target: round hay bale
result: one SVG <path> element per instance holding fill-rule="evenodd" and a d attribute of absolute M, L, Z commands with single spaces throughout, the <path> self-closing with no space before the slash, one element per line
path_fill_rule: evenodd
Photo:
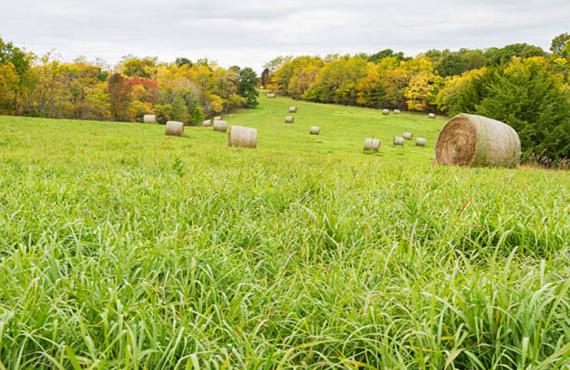
<path fill-rule="evenodd" d="M 394 111 L 394 114 L 400 114 L 401 113 L 399 109 L 394 109 L 393 113 Z"/>
<path fill-rule="evenodd" d="M 223 117 L 221 116 L 215 116 L 214 119 L 214 121 L 218 120 L 216 121 L 222 121 L 223 119 Z"/>
<path fill-rule="evenodd" d="M 424 138 L 418 137 L 416 140 L 416 146 L 418 146 L 425 147 L 426 145 L 426 139 Z"/>
<path fill-rule="evenodd" d="M 165 133 L 166 135 L 173 136 L 183 136 L 184 130 L 184 125 L 182 122 L 174 121 L 168 121 L 166 124 Z"/>
<path fill-rule="evenodd" d="M 477 166 L 488 166 L 515 167 L 519 162 L 521 154 L 521 148 L 519 136 L 513 128 L 502 122 L 478 115 L 461 114 L 448 121 L 439 134 L 436 145 L 435 151 L 437 163 L 444 165 Z"/>
<path fill-rule="evenodd" d="M 297 113 L 297 107 L 293 106 L 289 107 L 289 113 Z"/>
<path fill-rule="evenodd" d="M 274 93 L 268 93 L 265 95 L 269 98 L 275 98 L 276 96 L 276 94 Z"/>
<path fill-rule="evenodd" d="M 364 142 L 363 149 L 364 151 L 369 152 L 378 152 L 380 149 L 380 139 L 370 138 L 366 138 Z"/>
<path fill-rule="evenodd" d="M 207 127 L 212 126 L 212 120 L 206 120 L 204 121 L 203 121 L 202 125 L 203 127 Z"/>
<path fill-rule="evenodd" d="M 220 120 L 215 120 L 213 124 L 213 130 L 215 131 L 222 132 L 226 132 L 227 130 L 228 124 L 226 121 Z"/>
<path fill-rule="evenodd" d="M 256 148 L 257 144 L 257 130 L 253 128 L 249 128 L 240 126 L 231 126 L 228 132 L 228 146 L 248 148 Z"/>
<path fill-rule="evenodd" d="M 393 145 L 399 146 L 403 146 L 405 141 L 403 137 L 397 136 L 396 135 L 393 139 Z"/>
<path fill-rule="evenodd" d="M 320 127 L 318 126 L 311 126 L 310 129 L 310 135 L 319 135 L 320 133 Z"/>
<path fill-rule="evenodd" d="M 285 123 L 294 123 L 294 117 L 292 116 L 286 116 L 285 119 Z"/>
<path fill-rule="evenodd" d="M 435 117 L 437 116 L 433 113 L 429 113 L 428 116 L 428 118 L 433 119 L 437 118 Z"/>
<path fill-rule="evenodd" d="M 143 117 L 143 122 L 146 123 L 156 123 L 156 115 L 145 114 Z"/>
<path fill-rule="evenodd" d="M 383 115 L 389 115 L 390 111 L 389 109 L 383 109 Z"/>
<path fill-rule="evenodd" d="M 413 133 L 409 132 L 404 132 L 403 135 L 402 135 L 405 140 L 412 140 L 413 136 Z"/>

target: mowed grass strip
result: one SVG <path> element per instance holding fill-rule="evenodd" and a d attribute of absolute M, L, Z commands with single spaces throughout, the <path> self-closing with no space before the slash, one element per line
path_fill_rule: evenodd
<path fill-rule="evenodd" d="M 261 108 L 224 116 L 228 123 L 258 128 L 258 149 L 227 148 L 227 136 L 204 127 L 186 128 L 183 138 L 164 136 L 164 126 L 156 125 L 0 117 L 0 368 L 324 368 L 432 368 L 437 369 L 564 368 L 570 359 L 570 267 L 570 173 L 537 169 L 451 168 L 433 166 L 433 144 L 444 121 L 411 114 L 382 116 L 381 111 L 262 98 Z M 406 131 L 428 138 L 427 148 L 391 146 L 391 138 Z M 383 141 L 379 155 L 361 152 L 365 137 L 378 137 Z M 299 107 L 292 125 L 282 123 L 290 105 Z M 310 125 L 321 125 L 320 136 L 309 136 Z"/>

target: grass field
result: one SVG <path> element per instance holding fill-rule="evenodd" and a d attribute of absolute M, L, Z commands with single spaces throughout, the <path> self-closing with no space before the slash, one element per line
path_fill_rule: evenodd
<path fill-rule="evenodd" d="M 154 125 L 0 117 L 0 368 L 179 369 L 377 368 L 402 369 L 558 369 L 570 367 L 570 172 L 529 169 L 440 168 L 432 165 L 435 137 L 445 121 L 408 114 L 384 116 L 373 110 L 262 98 L 260 108 L 227 116 L 228 122 L 259 129 L 259 146 L 254 150 L 227 148 L 225 135 L 200 127 L 188 127 L 183 138 L 164 136 L 164 126 Z M 393 148 L 390 139 L 408 129 L 428 139 L 428 148 Z M 365 137 L 380 137 L 383 143 L 380 154 L 361 153 Z M 290 104 L 299 106 L 295 125 L 282 123 Z M 308 136 L 309 125 L 321 125 L 321 136 Z"/>

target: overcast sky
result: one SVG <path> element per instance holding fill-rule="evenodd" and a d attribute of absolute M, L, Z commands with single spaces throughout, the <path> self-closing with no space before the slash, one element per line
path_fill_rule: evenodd
<path fill-rule="evenodd" d="M 85 56 L 91 60 L 100 57 L 111 63 L 117 62 L 123 55 L 156 56 L 163 61 L 172 61 L 178 56 L 186 56 L 193 60 L 206 57 L 224 66 L 249 65 L 259 70 L 265 62 L 279 55 L 317 54 L 371 52 L 389 48 L 411 55 L 432 48 L 481 48 L 519 42 L 528 42 L 548 49 L 552 38 L 563 32 L 570 32 L 570 0 L 415 0 L 205 0 L 1 0 L 0 37 L 37 54 L 42 54 L 53 49 L 65 60 L 71 60 L 78 56 Z"/>

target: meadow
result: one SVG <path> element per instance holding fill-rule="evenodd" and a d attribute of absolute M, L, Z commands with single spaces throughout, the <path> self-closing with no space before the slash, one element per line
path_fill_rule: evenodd
<path fill-rule="evenodd" d="M 526 167 L 515 169 L 439 167 L 433 164 L 435 139 L 446 119 L 407 114 L 383 116 L 378 110 L 262 98 L 260 107 L 226 116 L 228 123 L 258 128 L 258 149 L 228 148 L 226 135 L 201 127 L 187 127 L 183 137 L 165 137 L 163 125 L 0 117 L 0 369 L 289 369 L 293 368 L 396 369 L 570 369 L 570 172 Z M 427 139 L 427 147 L 393 147 L 390 139 L 406 130 Z M 366 136 L 382 139 L 381 153 L 364 154 L 361 146 Z M 299 108 L 294 125 L 282 123 L 290 104 Z M 321 125 L 320 136 L 308 135 L 310 125 Z"/>

